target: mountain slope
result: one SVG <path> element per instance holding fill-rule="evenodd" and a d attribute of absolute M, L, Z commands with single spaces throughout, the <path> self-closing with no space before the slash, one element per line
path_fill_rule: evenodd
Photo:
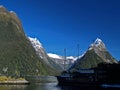
<path fill-rule="evenodd" d="M 48 55 L 51 58 L 52 61 L 56 62 L 56 63 L 61 66 L 62 69 L 64 69 L 64 68 L 66 69 L 70 67 L 78 59 L 76 57 L 73 57 L 73 56 L 68 56 L 68 57 L 67 56 L 65 61 L 65 57 L 56 54 L 48 53 Z M 64 64 L 65 63 L 65 65 Z M 65 66 L 65 67 L 64 67 Z"/>
<path fill-rule="evenodd" d="M 41 59 L 51 67 L 61 71 L 62 70 L 64 69 L 64 64 L 63 66 L 64 62 L 64 57 L 62 56 L 56 55 L 58 54 L 47 53 L 41 43 L 37 38 L 28 37 L 28 38 L 30 41 L 36 52 L 36 54 L 38 54 Z M 66 57 L 66 61 L 65 64 L 66 62 L 66 67 L 67 67 L 71 64 L 77 59 L 75 58 L 71 56 L 72 57 Z"/>
<path fill-rule="evenodd" d="M 103 43 L 101 39 L 97 38 L 93 44 L 92 43 L 89 49 L 90 50 L 94 50 L 95 53 L 103 59 L 103 62 L 110 63 L 117 63 L 117 62 L 109 52 L 106 48 L 104 43 Z"/>
<path fill-rule="evenodd" d="M 54 72 L 54 70 L 41 60 L 40 59 L 33 48 L 25 34 L 20 21 L 14 12 L 10 12 L 6 10 L 3 6 L 0 6 L 0 75 L 15 76 L 32 75 L 42 75 L 53 74 Z"/>
<path fill-rule="evenodd" d="M 48 65 L 56 70 L 61 70 L 62 68 L 60 65 L 53 61 L 54 60 L 50 58 L 47 54 L 45 50 L 40 42 L 37 38 L 28 37 L 28 38 L 30 41 L 32 45 L 36 52 L 36 53 L 42 60 L 44 62 Z"/>
<path fill-rule="evenodd" d="M 68 70 L 72 70 L 82 68 L 93 68 L 98 66 L 98 64 L 103 63 L 112 63 L 110 64 L 114 63 L 118 63 L 117 62 L 107 50 L 104 43 L 103 44 L 102 40 L 97 38 L 93 44 L 91 44 L 89 48 L 83 56 L 84 57 L 82 57 L 73 64 L 73 66 Z"/>

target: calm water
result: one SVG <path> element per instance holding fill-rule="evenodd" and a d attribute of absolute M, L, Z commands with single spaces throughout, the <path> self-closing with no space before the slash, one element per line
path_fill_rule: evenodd
<path fill-rule="evenodd" d="M 120 90 L 120 86 L 115 86 L 108 88 L 107 87 L 109 86 L 105 86 L 105 88 L 101 88 L 89 87 L 90 88 L 86 87 L 76 87 L 66 86 L 62 86 L 62 87 L 57 85 L 57 83 L 40 83 L 38 84 L 23 85 L 0 85 L 0 90 L 117 90 L 115 89 Z"/>

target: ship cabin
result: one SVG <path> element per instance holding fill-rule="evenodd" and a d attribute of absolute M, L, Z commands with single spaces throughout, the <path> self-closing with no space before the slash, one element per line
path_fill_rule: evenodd
<path fill-rule="evenodd" d="M 80 78 L 91 79 L 91 80 L 95 79 L 95 74 L 96 76 L 95 71 L 94 69 L 79 69 L 77 70 L 76 71 L 72 73 L 72 77 L 75 78 Z"/>
<path fill-rule="evenodd" d="M 78 69 L 77 72 L 79 72 L 81 74 L 94 74 L 95 73 L 94 69 Z"/>

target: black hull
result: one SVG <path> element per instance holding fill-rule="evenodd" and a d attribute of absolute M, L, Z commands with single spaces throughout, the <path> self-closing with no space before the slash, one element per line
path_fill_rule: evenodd
<path fill-rule="evenodd" d="M 92 81 L 88 81 L 87 79 L 87 81 L 83 81 L 77 80 L 72 79 L 59 76 L 57 76 L 58 84 L 59 85 L 64 86 L 62 85 L 73 86 L 78 86 L 91 87 L 91 86 L 98 87 L 101 85 L 101 82 Z"/>

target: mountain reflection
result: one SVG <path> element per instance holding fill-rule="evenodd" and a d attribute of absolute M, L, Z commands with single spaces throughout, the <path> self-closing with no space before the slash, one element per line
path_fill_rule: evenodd
<path fill-rule="evenodd" d="M 116 86 L 118 87 L 114 87 L 117 85 L 111 85 L 112 86 L 106 85 L 105 85 L 102 87 L 93 87 L 81 86 L 83 87 L 75 86 L 58 86 L 57 83 L 37 83 L 37 84 L 23 85 L 0 85 L 0 90 L 113 90 L 120 89 L 120 85 L 118 85 Z"/>
<path fill-rule="evenodd" d="M 0 85 L 0 90 L 26 90 L 27 85 Z"/>

